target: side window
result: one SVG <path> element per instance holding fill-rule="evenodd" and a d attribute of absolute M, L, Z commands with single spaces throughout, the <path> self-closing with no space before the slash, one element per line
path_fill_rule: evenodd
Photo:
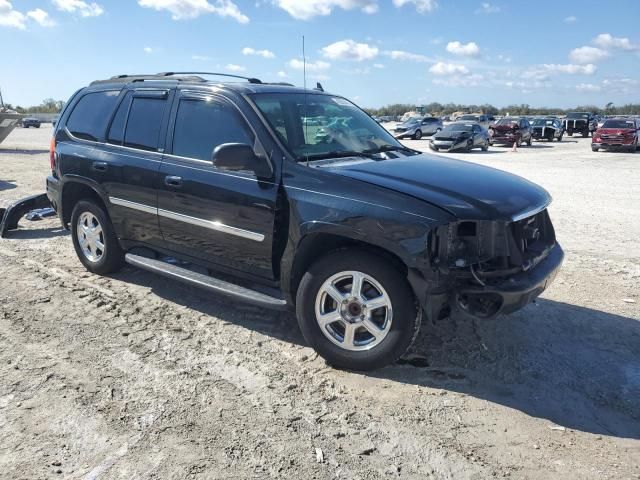
<path fill-rule="evenodd" d="M 173 136 L 173 155 L 202 160 L 211 160 L 213 150 L 219 145 L 226 143 L 242 143 L 254 146 L 254 135 L 234 107 L 220 101 L 209 101 L 186 99 L 181 99 L 177 112 Z"/>
<path fill-rule="evenodd" d="M 107 137 L 107 142 L 113 144 L 122 145 L 124 138 L 124 130 L 131 103 L 131 93 L 128 93 L 119 106 L 111 124 Z"/>
<path fill-rule="evenodd" d="M 126 125 L 126 129 L 124 137 L 124 145 L 128 147 L 151 151 L 157 151 L 162 117 L 166 103 L 166 99 L 161 97 L 138 97 L 134 96 L 132 100 Z"/>
<path fill-rule="evenodd" d="M 473 127 L 473 131 L 474 133 L 478 133 L 482 130 L 481 129 L 478 125 L 474 125 Z"/>
<path fill-rule="evenodd" d="M 66 128 L 76 137 L 87 140 L 96 141 L 100 140 L 103 136 L 106 129 L 107 123 L 111 115 L 120 91 L 114 90 L 89 93 L 85 95 L 78 101 L 66 123 Z"/>

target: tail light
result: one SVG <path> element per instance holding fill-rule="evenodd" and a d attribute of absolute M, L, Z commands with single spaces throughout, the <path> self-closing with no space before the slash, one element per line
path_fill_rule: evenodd
<path fill-rule="evenodd" d="M 50 153 L 50 167 L 52 171 L 55 169 L 55 165 L 56 151 L 55 152 L 56 146 L 56 142 L 55 137 L 52 136 L 50 142 L 50 150 L 49 155 Z"/>

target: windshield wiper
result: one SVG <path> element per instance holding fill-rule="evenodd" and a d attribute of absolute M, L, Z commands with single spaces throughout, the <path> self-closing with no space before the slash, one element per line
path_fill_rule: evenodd
<path fill-rule="evenodd" d="M 323 159 L 336 158 L 352 157 L 373 158 L 371 152 L 363 151 L 348 151 L 343 150 L 339 151 L 333 151 L 309 155 L 302 155 L 297 157 L 297 161 L 310 161 Z"/>
<path fill-rule="evenodd" d="M 363 153 L 368 154 L 374 154 L 392 151 L 406 151 L 414 153 L 420 153 L 415 150 L 411 149 L 411 148 L 400 145 L 385 144 L 379 147 L 371 149 L 364 150 Z"/>

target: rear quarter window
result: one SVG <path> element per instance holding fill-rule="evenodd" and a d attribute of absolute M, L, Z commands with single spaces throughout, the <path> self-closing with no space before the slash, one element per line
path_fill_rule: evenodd
<path fill-rule="evenodd" d="M 66 127 L 75 137 L 92 141 L 97 141 L 103 138 L 107 124 L 110 118 L 117 99 L 120 92 L 119 90 L 111 90 L 109 91 L 92 92 L 86 94 L 77 102 L 66 123 Z"/>

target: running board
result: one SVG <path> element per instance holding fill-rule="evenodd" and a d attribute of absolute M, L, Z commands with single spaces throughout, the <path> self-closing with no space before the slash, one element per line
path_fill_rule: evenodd
<path fill-rule="evenodd" d="M 137 255 L 128 252 L 125 256 L 125 261 L 131 265 L 150 271 L 175 280 L 208 290 L 215 293 L 237 298 L 247 303 L 274 309 L 282 310 L 287 309 L 287 304 L 286 300 L 276 298 L 254 290 L 186 269 L 181 267 L 157 260 Z"/>

